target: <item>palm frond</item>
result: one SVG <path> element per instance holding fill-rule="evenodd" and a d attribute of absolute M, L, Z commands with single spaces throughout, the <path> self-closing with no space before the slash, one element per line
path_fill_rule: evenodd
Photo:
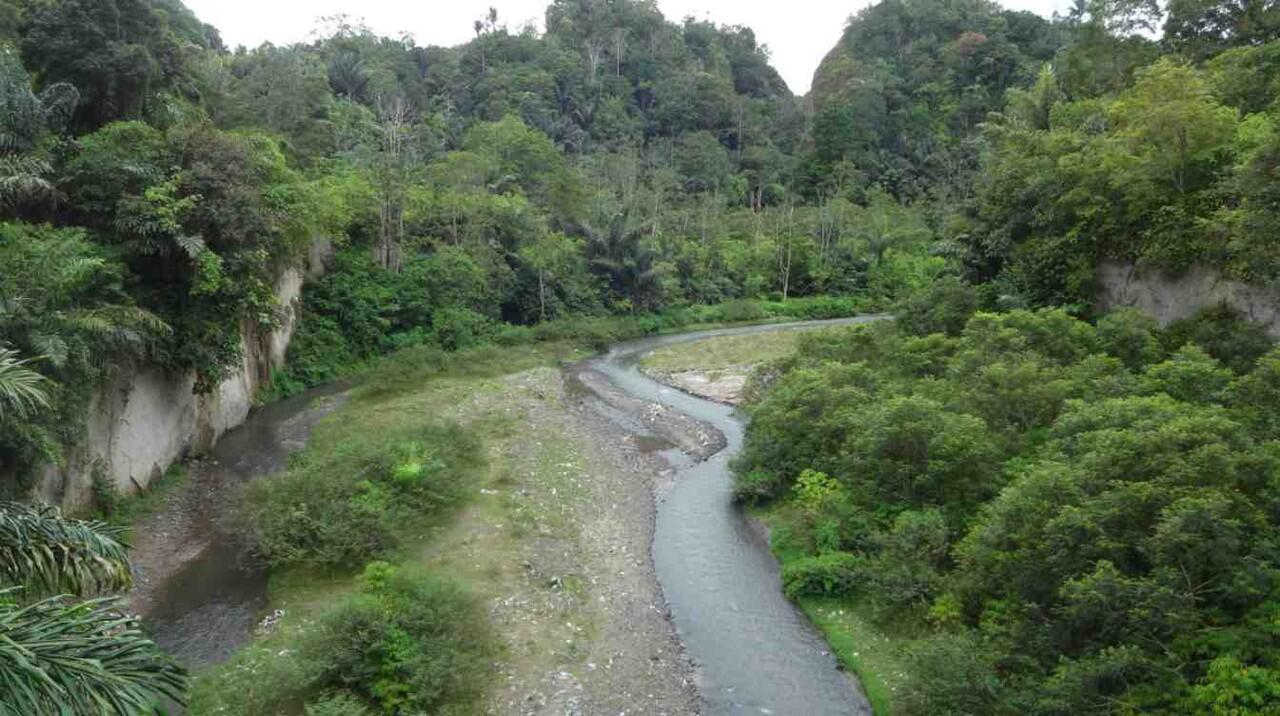
<path fill-rule="evenodd" d="M 47 594 L 68 593 L 95 594 L 124 589 L 132 583 L 126 544 L 120 540 L 121 530 L 100 522 L 65 519 L 54 508 L 30 506 L 14 502 L 0 502 L 0 583 L 25 586 L 34 593 Z"/>
<path fill-rule="evenodd" d="M 56 266 L 54 271 L 58 284 L 57 290 L 64 295 L 84 287 L 100 276 L 107 266 L 105 258 L 94 256 L 82 256 L 65 259 Z"/>
<path fill-rule="evenodd" d="M 187 235 L 181 234 L 175 237 L 174 241 L 189 257 L 194 259 L 206 250 L 206 245 L 202 238 L 198 235 Z"/>
<path fill-rule="evenodd" d="M 54 196 L 56 192 L 54 185 L 45 177 L 51 170 L 50 165 L 44 160 L 28 155 L 0 156 L 0 208 L 10 208 L 26 202 Z"/>
<path fill-rule="evenodd" d="M 70 348 L 65 338 L 57 334 L 38 331 L 33 331 L 28 338 L 30 347 L 52 365 L 59 368 L 65 365 L 70 355 Z"/>
<path fill-rule="evenodd" d="M 11 349 L 0 347 L 0 422 L 12 414 L 22 417 L 48 406 L 48 397 L 45 391 L 46 378 L 36 371 L 28 367 L 30 360 L 18 358 L 17 352 Z"/>
<path fill-rule="evenodd" d="M 92 714 L 137 715 L 154 713 L 155 706 L 164 696 L 180 701 L 186 685 L 185 671 L 164 654 L 141 632 L 135 619 L 121 615 L 114 599 L 98 599 L 76 604 L 57 597 L 22 606 L 10 599 L 11 590 L 0 593 L 0 714 Z"/>

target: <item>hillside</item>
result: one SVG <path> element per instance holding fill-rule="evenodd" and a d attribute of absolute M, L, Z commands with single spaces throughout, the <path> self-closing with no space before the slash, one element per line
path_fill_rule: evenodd
<path fill-rule="evenodd" d="M 477 7 L 471 40 L 450 48 L 379 35 L 348 16 L 327 17 L 306 42 L 234 49 L 178 0 L 0 0 L 0 498 L 0 701 L 24 713 L 145 713 L 194 693 L 196 713 L 438 713 L 777 709 L 914 714 L 1271 714 L 1279 701 L 1276 415 L 1280 376 L 1280 9 L 1273 3 L 1080 3 L 1049 19 L 982 0 L 882 0 L 855 13 L 803 99 L 791 93 L 751 28 L 664 17 L 655 0 L 552 0 L 542 29 L 511 27 L 497 9 Z M 223 664 L 190 677 L 117 603 L 141 567 L 154 629 L 216 624 Z M 351 395 L 305 439 L 286 418 L 239 427 L 255 408 L 319 387 Z M 873 327 L 765 337 L 774 325 L 659 339 L 702 327 L 891 316 Z M 240 473 L 206 456 L 257 443 L 263 469 Z M 211 618 L 228 592 L 207 585 L 225 578 L 252 592 L 226 623 Z M 143 529 L 139 563 L 130 563 L 128 527 Z M 826 633 L 835 655 L 816 647 L 810 619 Z M 625 652 L 633 622 L 644 652 Z"/>

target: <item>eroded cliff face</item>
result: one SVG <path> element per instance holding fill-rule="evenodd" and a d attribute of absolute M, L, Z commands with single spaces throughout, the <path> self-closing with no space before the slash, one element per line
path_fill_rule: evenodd
<path fill-rule="evenodd" d="M 1162 326 L 1194 315 L 1201 310 L 1223 304 L 1230 306 L 1243 317 L 1262 325 L 1273 338 L 1280 340 L 1280 292 L 1227 279 L 1213 268 L 1195 267 L 1178 276 L 1171 276 L 1124 262 L 1106 259 L 1097 266 L 1098 308 L 1103 311 L 1123 307 L 1135 307 L 1154 317 Z"/>
<path fill-rule="evenodd" d="M 152 366 L 121 366 L 95 391 L 87 410 L 83 442 L 68 448 L 63 465 L 47 465 L 39 471 L 34 489 L 36 499 L 71 511 L 83 508 L 91 503 L 93 473 L 98 472 L 122 495 L 140 491 L 179 459 L 208 450 L 225 432 L 243 423 L 252 407 L 254 394 L 269 382 L 272 371 L 283 366 L 288 346 L 296 327 L 304 278 L 319 273 L 330 248 L 327 241 L 317 241 L 303 266 L 286 269 L 276 281 L 276 296 L 283 311 L 279 324 L 269 329 L 246 323 L 241 327 L 241 365 L 206 395 L 194 392 L 195 372 L 171 373 Z"/>

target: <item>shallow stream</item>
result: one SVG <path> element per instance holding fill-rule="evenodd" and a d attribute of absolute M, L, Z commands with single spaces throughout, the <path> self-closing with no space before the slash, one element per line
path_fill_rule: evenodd
<path fill-rule="evenodd" d="M 743 444 L 744 424 L 734 408 L 685 394 L 644 376 L 636 367 L 640 358 L 657 347 L 714 337 L 864 323 L 877 316 L 831 321 L 753 326 L 648 338 L 615 346 L 607 355 L 585 362 L 632 397 L 660 404 L 717 428 L 726 438 L 726 447 L 700 463 L 670 449 L 675 478 L 658 503 L 653 550 L 655 569 L 679 635 L 695 665 L 708 714 L 870 715 L 871 709 L 853 677 L 838 669 L 825 641 L 806 617 L 782 595 L 778 565 L 766 540 L 732 500 L 732 476 L 728 464 Z M 190 494 L 197 532 L 205 531 L 200 554 L 156 587 L 156 605 L 147 613 L 149 628 L 158 643 L 191 667 L 224 659 L 249 639 L 266 606 L 266 577 L 262 569 L 241 564 L 242 545 L 219 521 L 235 485 L 284 468 L 288 454 L 303 447 L 315 423 L 334 408 L 338 387 L 323 387 L 256 410 L 244 424 L 222 437 L 206 463 L 194 470 Z"/>
<path fill-rule="evenodd" d="M 694 397 L 649 379 L 636 366 L 642 355 L 662 346 L 714 337 L 870 322 L 878 316 L 832 321 L 742 327 L 644 339 L 620 345 L 588 364 L 632 396 L 661 404 L 715 427 L 725 435 L 727 446 L 703 462 L 677 461 L 675 482 L 658 504 L 653 556 L 656 572 L 678 633 L 694 661 L 707 711 L 714 714 L 869 715 L 873 712 L 853 677 L 840 670 L 822 635 L 803 614 L 783 596 L 778 565 L 765 538 L 732 500 L 732 476 L 728 463 L 743 445 L 744 423 L 733 407 Z"/>

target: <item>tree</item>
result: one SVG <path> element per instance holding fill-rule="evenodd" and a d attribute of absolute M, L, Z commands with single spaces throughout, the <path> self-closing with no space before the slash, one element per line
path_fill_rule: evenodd
<path fill-rule="evenodd" d="M 1199 188 L 1233 134 L 1236 122 L 1235 111 L 1217 103 L 1201 74 L 1191 67 L 1169 58 L 1163 58 L 1155 64 L 1141 71 L 1133 88 L 1124 94 L 1112 107 L 1110 115 L 1118 130 L 1118 135 L 1139 158 L 1138 168 L 1160 187 L 1167 187 L 1181 193 Z"/>
<path fill-rule="evenodd" d="M 580 262 L 581 250 L 580 242 L 558 233 L 549 233 L 519 249 L 519 257 L 537 276 L 538 320 L 545 320 L 549 317 L 548 306 L 556 282 L 570 279 Z"/>
<path fill-rule="evenodd" d="M 139 715 L 150 712 L 162 697 L 182 701 L 186 673 L 142 634 L 135 619 L 120 614 L 118 601 L 106 597 L 80 601 L 61 595 L 23 604 L 21 598 L 35 595 L 68 593 L 80 596 L 123 589 L 132 581 L 125 545 L 118 540 L 122 530 L 99 523 L 65 519 L 51 508 L 36 508 L 12 502 L 0 502 L 0 585 L 0 619 L 0 690 L 4 695 L 3 712 L 17 714 L 65 713 Z"/>
<path fill-rule="evenodd" d="M 1280 5 L 1270 0 L 1169 0 L 1164 28 L 1165 40 L 1177 49 L 1197 58 L 1205 58 L 1230 47 L 1246 45 L 1261 45 L 1280 38 Z"/>
<path fill-rule="evenodd" d="M 190 69 L 187 65 L 188 48 L 184 43 L 208 46 L 208 37 L 181 37 L 170 25 L 170 14 L 160 12 L 147 0 L 70 0 L 66 2 L 32 4 L 21 46 L 24 63 L 34 70 L 45 88 L 64 81 L 79 90 L 79 103 L 75 112 L 75 126 L 89 130 L 114 120 L 141 117 L 162 94 L 173 91 L 191 92 Z"/>

